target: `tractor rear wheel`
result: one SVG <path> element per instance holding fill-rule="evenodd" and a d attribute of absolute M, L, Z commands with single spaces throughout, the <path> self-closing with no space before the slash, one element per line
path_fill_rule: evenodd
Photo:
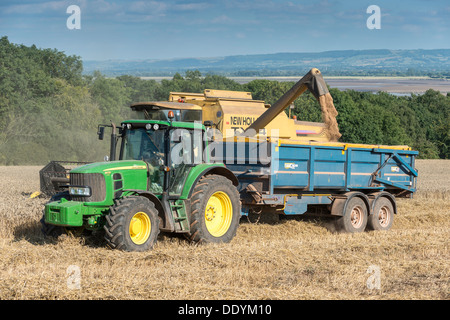
<path fill-rule="evenodd" d="M 241 212 L 240 198 L 237 190 L 230 180 L 222 176 L 216 175 L 209 175 L 201 178 L 195 186 L 191 198 L 191 211 L 189 216 L 190 230 L 188 237 L 193 242 L 219 243 L 224 242 L 230 242 L 236 234 L 239 223 Z"/>
<path fill-rule="evenodd" d="M 159 232 L 159 220 L 157 211 L 153 203 L 145 197 L 139 197 L 131 196 L 117 200 L 106 217 L 106 222 L 104 226 L 105 234 L 105 239 L 111 248 L 127 251 L 145 251 L 151 249 L 156 242 Z"/>

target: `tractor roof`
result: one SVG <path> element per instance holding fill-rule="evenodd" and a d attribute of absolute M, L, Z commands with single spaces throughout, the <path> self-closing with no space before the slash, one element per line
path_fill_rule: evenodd
<path fill-rule="evenodd" d="M 195 104 L 187 103 L 176 102 L 156 101 L 151 101 L 147 102 L 141 102 L 135 103 L 130 106 L 131 109 L 135 111 L 150 110 L 157 110 L 160 108 L 168 109 L 189 110 L 201 110 L 203 109 L 199 106 Z"/>
<path fill-rule="evenodd" d="M 152 124 L 157 123 L 164 126 L 167 126 L 179 128 L 194 129 L 206 130 L 206 128 L 203 124 L 195 122 L 171 121 L 173 122 L 162 120 L 151 120 L 133 119 L 129 119 L 131 120 L 126 120 L 121 123 L 125 124 L 129 123 L 134 125 L 134 127 L 145 127 L 145 125 L 149 123 Z"/>

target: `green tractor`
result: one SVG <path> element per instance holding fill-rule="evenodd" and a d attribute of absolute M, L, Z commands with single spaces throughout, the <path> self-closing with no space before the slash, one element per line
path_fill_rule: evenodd
<path fill-rule="evenodd" d="M 125 120 L 120 127 L 100 125 L 98 131 L 99 139 L 103 139 L 105 127 L 112 127 L 110 161 L 87 164 L 70 170 L 68 190 L 57 194 L 46 204 L 42 221 L 42 229 L 45 235 L 56 236 L 66 233 L 78 234 L 86 231 L 104 231 L 104 237 L 111 248 L 129 251 L 143 251 L 151 249 L 156 242 L 160 231 L 171 233 L 182 233 L 192 242 L 229 242 L 235 236 L 241 215 L 241 204 L 237 189 L 238 181 L 235 175 L 221 163 L 211 163 L 209 159 L 207 132 L 204 124 L 193 122 L 181 122 L 173 121 L 173 112 L 169 112 L 167 120 Z"/>

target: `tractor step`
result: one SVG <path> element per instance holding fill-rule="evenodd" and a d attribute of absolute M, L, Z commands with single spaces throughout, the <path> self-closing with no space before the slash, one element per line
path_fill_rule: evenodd
<path fill-rule="evenodd" d="M 175 201 L 170 203 L 170 205 L 172 212 L 173 219 L 175 223 L 175 232 L 180 233 L 184 233 L 189 232 L 190 228 L 189 226 L 189 222 L 187 217 L 186 210 L 185 201 L 181 200 L 177 200 Z"/>

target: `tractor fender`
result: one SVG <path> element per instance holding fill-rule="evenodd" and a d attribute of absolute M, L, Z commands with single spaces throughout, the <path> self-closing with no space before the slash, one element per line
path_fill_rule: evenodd
<path fill-rule="evenodd" d="M 371 212 L 370 200 L 368 196 L 363 193 L 355 191 L 353 192 L 349 192 L 344 194 L 336 195 L 333 196 L 334 199 L 331 208 L 331 215 L 339 216 L 343 216 L 346 211 L 349 200 L 355 197 L 357 197 L 361 198 L 364 202 L 367 208 L 367 212 Z"/>
<path fill-rule="evenodd" d="M 374 211 L 375 205 L 377 200 L 382 197 L 386 197 L 392 204 L 394 210 L 394 214 L 397 214 L 397 206 L 395 198 L 391 193 L 384 191 L 379 192 L 373 193 L 368 195 L 370 206 L 370 210 L 369 214 L 373 214 L 373 209 Z"/>
<path fill-rule="evenodd" d="M 204 176 L 212 174 L 220 175 L 225 177 L 232 181 L 233 185 L 237 187 L 239 185 L 239 181 L 238 180 L 232 171 L 222 165 L 219 165 L 215 166 L 209 166 L 198 174 L 196 176 L 192 183 L 189 183 L 189 191 L 186 195 L 187 200 L 191 197 L 194 187 L 199 180 Z"/>
<path fill-rule="evenodd" d="M 148 198 L 155 206 L 155 208 L 158 212 L 158 216 L 160 216 L 165 222 L 166 217 L 166 213 L 164 209 L 164 207 L 160 199 L 157 198 L 154 194 L 150 192 L 145 190 L 127 189 L 122 191 L 127 192 Z"/>

